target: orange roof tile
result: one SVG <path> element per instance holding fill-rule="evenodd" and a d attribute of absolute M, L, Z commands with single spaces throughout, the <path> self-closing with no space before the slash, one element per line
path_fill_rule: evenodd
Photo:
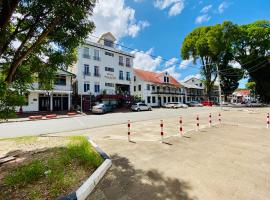
<path fill-rule="evenodd" d="M 135 74 L 143 80 L 149 82 L 159 84 L 169 84 L 178 87 L 182 85 L 173 77 L 169 75 L 169 83 L 164 83 L 162 78 L 160 77 L 164 74 L 163 72 L 159 73 L 156 72 L 146 71 L 139 69 L 134 69 Z"/>

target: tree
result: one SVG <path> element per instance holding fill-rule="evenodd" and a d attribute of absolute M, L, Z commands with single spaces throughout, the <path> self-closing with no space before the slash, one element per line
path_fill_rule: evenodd
<path fill-rule="evenodd" d="M 236 34 L 235 35 L 235 40 L 233 44 L 233 47 L 235 58 L 241 65 L 242 68 L 246 70 L 251 78 L 256 84 L 256 90 L 260 97 L 262 101 L 269 103 L 270 101 L 270 40 L 270 21 L 266 20 L 261 20 L 250 24 L 244 25 L 239 26 Z"/>
<path fill-rule="evenodd" d="M 213 58 L 214 56 L 209 48 L 208 40 L 208 36 L 207 34 L 211 29 L 211 27 L 200 27 L 195 29 L 190 33 L 186 36 L 182 45 L 181 53 L 182 59 L 188 59 L 192 58 L 194 63 L 196 63 L 198 59 L 199 60 L 201 65 L 202 65 L 201 69 L 201 73 L 204 79 L 203 81 L 205 86 L 206 92 L 209 99 L 211 98 L 211 93 L 212 89 L 217 77 L 217 73 L 215 64 Z"/>
<path fill-rule="evenodd" d="M 220 76 L 221 82 L 220 80 L 221 85 L 221 89 L 224 95 L 224 100 L 227 101 L 228 99 L 228 95 L 232 94 L 238 87 L 239 85 L 239 80 L 243 78 L 244 73 L 242 69 L 235 68 L 229 65 L 225 68 L 222 67 L 221 70 L 225 69 L 227 71 L 221 72 L 220 71 Z"/>
<path fill-rule="evenodd" d="M 256 95 L 256 83 L 254 81 L 250 81 L 248 82 L 247 82 L 245 86 L 246 86 L 247 89 L 250 90 L 251 96 L 255 97 Z"/>
<path fill-rule="evenodd" d="M 217 67 L 219 70 L 220 79 L 221 84 L 221 88 L 226 100 L 228 95 L 232 93 L 238 86 L 238 81 L 243 77 L 244 73 L 242 69 L 237 69 L 233 67 L 231 63 L 235 61 L 235 53 L 233 44 L 235 44 L 235 41 L 239 32 L 238 25 L 231 23 L 233 22 L 226 21 L 221 24 L 213 25 L 215 26 L 199 27 L 194 30 L 186 37 L 182 46 L 181 53 L 183 59 L 188 59 L 192 57 L 195 63 L 199 59 L 201 66 L 201 73 L 204 79 L 204 83 L 206 88 L 207 95 L 210 100 L 211 96 L 211 91 L 213 87 L 215 81 L 217 77 Z"/>
<path fill-rule="evenodd" d="M 19 99 L 29 87 L 30 89 L 32 81 L 37 80 L 46 88 L 49 88 L 54 78 L 55 73 L 59 69 L 66 69 L 74 63 L 76 59 L 76 50 L 80 43 L 87 38 L 88 34 L 94 29 L 94 25 L 90 18 L 93 8 L 95 4 L 95 0 L 55 0 L 51 1 L 47 0 L 23 0 L 19 1 L 13 0 L 2 0 L 0 3 L 0 89 L 1 102 L 7 102 L 1 106 L 8 105 L 12 102 L 8 100 L 11 94 L 12 98 L 17 95 Z M 16 108 L 12 105 L 17 102 L 13 101 L 10 105 L 12 111 Z M 7 110 L 0 108 L 0 112 Z"/>
<path fill-rule="evenodd" d="M 12 9 L 13 13 L 10 18 L 8 16 L 3 24 L 0 31 L 1 35 L 0 42 L 0 57 L 3 62 L 1 67 L 3 68 L 2 72 L 5 77 L 4 82 L 9 85 L 15 80 L 17 70 L 23 65 L 29 66 L 34 73 L 39 72 L 40 66 L 34 65 L 29 61 L 39 62 L 49 66 L 48 68 L 55 66 L 60 67 L 68 67 L 74 60 L 74 56 L 72 56 L 76 47 L 82 42 L 93 29 L 95 25 L 88 19 L 91 13 L 95 2 L 94 0 L 69 0 L 65 1 L 57 0 L 52 1 L 44 0 L 27 0 L 18 2 L 16 9 Z M 3 3 L 0 16 L 4 14 L 7 6 Z M 13 1 L 3 1 L 8 3 L 11 5 Z"/>

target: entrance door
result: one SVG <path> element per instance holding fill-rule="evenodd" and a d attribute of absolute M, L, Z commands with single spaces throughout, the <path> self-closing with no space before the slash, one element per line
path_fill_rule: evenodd
<path fill-rule="evenodd" d="M 50 97 L 41 97 L 40 95 L 39 100 L 39 111 L 49 111 L 50 109 Z"/>
<path fill-rule="evenodd" d="M 161 107 L 161 97 L 158 97 L 158 106 Z"/>
<path fill-rule="evenodd" d="M 68 110 L 68 97 L 62 97 L 63 108 L 61 109 L 65 110 Z"/>
<path fill-rule="evenodd" d="M 61 107 L 62 107 L 61 102 L 61 97 L 53 97 L 53 111 L 61 111 L 62 110 Z"/>

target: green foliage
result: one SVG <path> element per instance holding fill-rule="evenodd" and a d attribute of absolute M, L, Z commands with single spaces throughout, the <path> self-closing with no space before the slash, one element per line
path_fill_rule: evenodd
<path fill-rule="evenodd" d="M 5 89 L 8 87 L 4 84 L 0 85 L 0 120 L 7 120 L 8 118 L 12 118 L 16 116 L 15 112 L 16 106 L 18 106 L 23 105 L 25 101 L 23 96 L 18 93 L 19 92 L 11 89 Z"/>
<path fill-rule="evenodd" d="M 256 94 L 256 83 L 253 81 L 249 82 L 247 82 L 246 85 L 245 85 L 248 90 L 250 90 L 252 96 L 255 96 Z"/>
<path fill-rule="evenodd" d="M 15 185 L 19 186 L 23 186 L 29 183 L 31 183 L 40 179 L 44 174 L 46 168 L 45 167 L 43 163 L 39 160 L 34 160 L 36 161 L 33 161 L 27 165 L 21 166 L 17 168 L 14 172 L 6 177 L 5 178 L 5 183 L 10 186 L 15 186 Z"/>
<path fill-rule="evenodd" d="M 26 1 L 19 1 L 12 13 L 12 20 L 9 20 L 7 26 L 0 29 L 0 57 L 3 61 L 2 64 L 5 81 L 10 84 L 16 80 L 16 74 L 19 68 L 23 66 L 29 70 L 31 75 L 47 70 L 51 71 L 52 69 L 56 70 L 58 68 L 66 68 L 72 64 L 76 59 L 76 49 L 78 46 L 94 28 L 94 24 L 89 20 L 96 0 L 83 0 L 73 1 L 69 0 L 65 1 L 56 0 L 52 1 L 40 0 L 28 0 Z M 16 40 L 20 47 L 14 48 L 12 45 Z M 5 8 L 0 10 L 0 15 L 6 11 Z"/>
<path fill-rule="evenodd" d="M 74 159 L 77 159 L 82 165 L 87 166 L 91 165 L 97 167 L 102 163 L 102 159 L 101 158 L 93 149 L 89 144 L 89 143 L 85 137 L 73 137 L 73 142 L 68 145 L 68 152 L 67 152 L 70 157 Z"/>
<path fill-rule="evenodd" d="M 77 184 L 79 179 L 81 181 L 83 169 L 86 171 L 95 169 L 104 161 L 99 154 L 94 150 L 85 137 L 72 137 L 70 143 L 67 147 L 63 148 L 55 148 L 51 150 L 49 156 L 34 160 L 26 164 L 20 166 L 15 169 L 8 174 L 4 179 L 4 183 L 9 187 L 14 187 L 18 188 L 29 187 L 30 184 L 37 185 L 36 182 L 39 181 L 39 184 L 46 183 L 49 193 L 48 195 L 54 199 L 58 197 L 61 193 L 74 184 Z M 42 199 L 43 194 L 34 188 L 29 195 L 38 199 Z"/>
<path fill-rule="evenodd" d="M 256 91 L 260 96 L 261 100 L 269 104 L 270 100 L 270 53 L 269 55 L 270 47 L 270 21 L 266 20 L 261 20 L 250 24 L 238 26 L 238 34 L 235 35 L 235 39 L 233 47 L 235 58 L 241 65 L 243 69 L 247 71 L 250 77 L 256 84 Z"/>

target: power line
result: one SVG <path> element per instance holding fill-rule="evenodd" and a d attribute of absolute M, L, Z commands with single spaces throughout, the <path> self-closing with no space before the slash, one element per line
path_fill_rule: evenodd
<path fill-rule="evenodd" d="M 139 53 L 141 53 L 149 56 L 153 58 L 162 60 L 162 61 L 171 63 L 171 65 L 176 64 L 180 65 L 181 66 L 193 68 L 197 68 L 197 69 L 203 66 L 212 65 L 214 64 L 200 65 L 202 66 L 196 65 L 186 65 L 181 62 L 171 62 L 171 60 L 169 59 L 164 58 L 160 56 L 158 56 L 151 54 L 145 53 L 144 51 L 140 51 L 140 50 L 129 47 L 126 46 L 118 43 L 113 43 L 118 46 L 129 50 L 132 51 Z M 243 66 L 247 64 L 255 61 L 265 56 L 260 56 L 255 59 L 249 61 L 241 64 L 241 66 Z M 97 36 L 91 34 L 90 36 L 94 38 L 103 40 L 103 41 L 105 40 Z M 226 69 L 222 70 L 219 70 L 219 72 L 222 72 L 232 70 L 230 69 Z"/>

